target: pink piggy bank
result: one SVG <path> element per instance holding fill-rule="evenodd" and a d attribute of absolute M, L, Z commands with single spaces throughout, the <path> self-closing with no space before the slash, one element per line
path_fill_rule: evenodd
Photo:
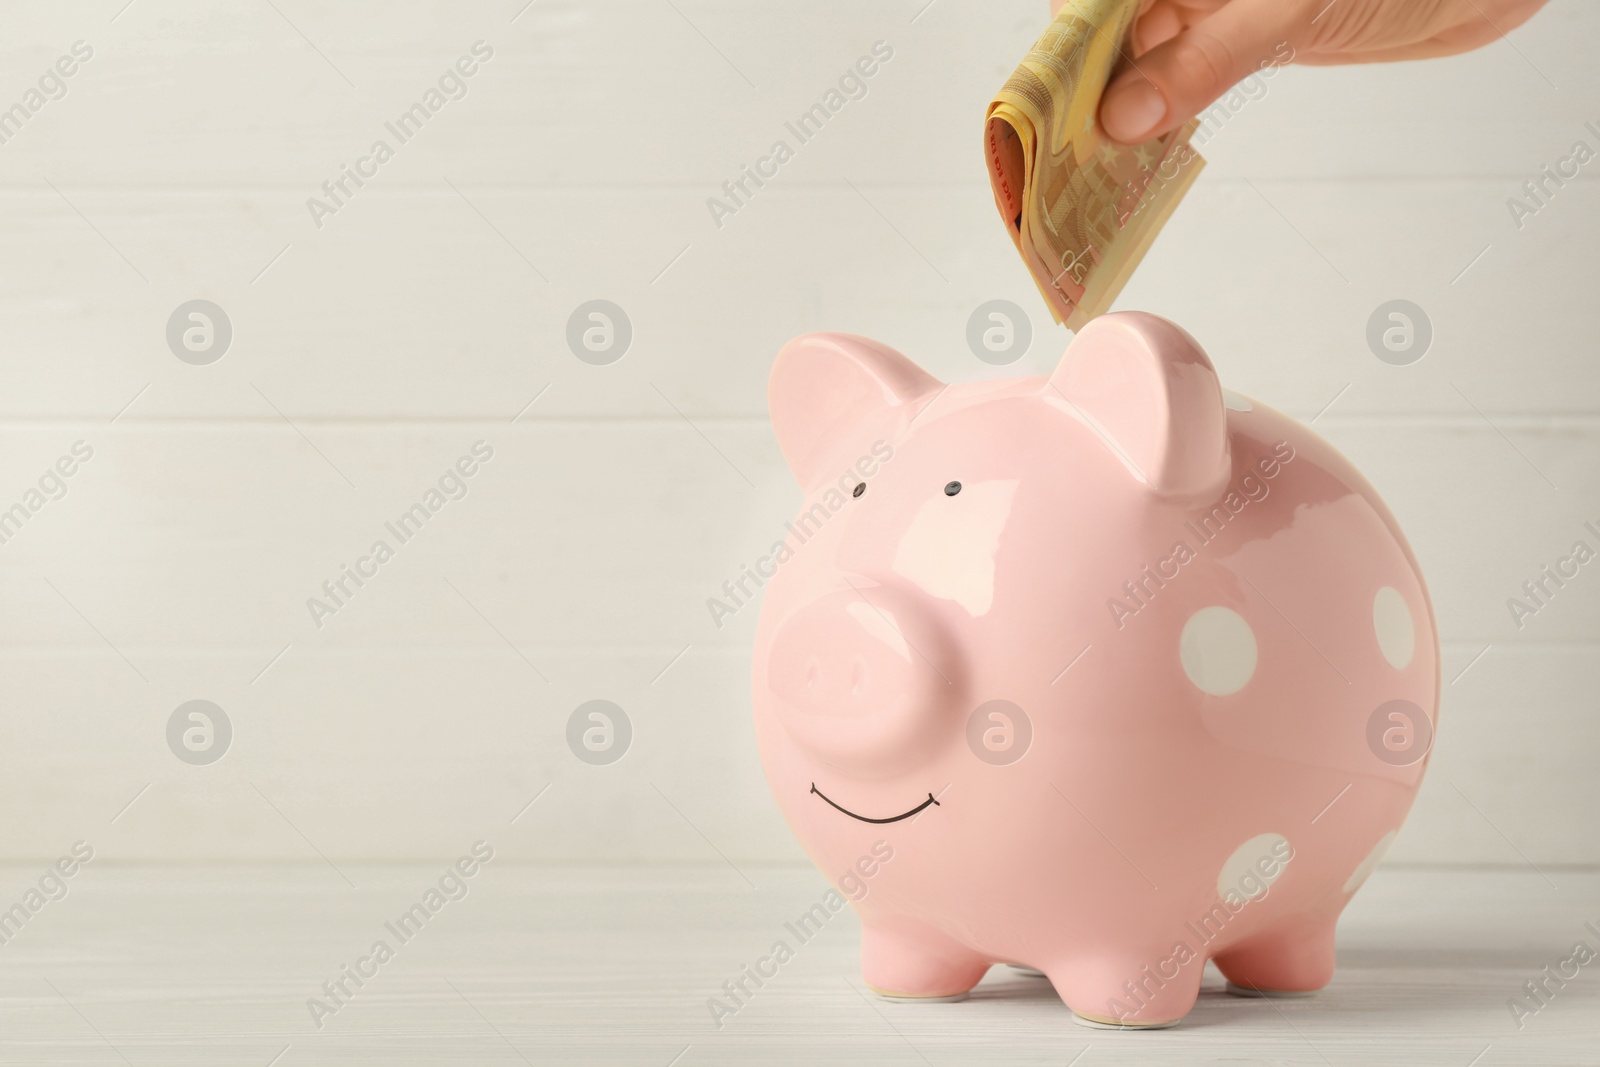
<path fill-rule="evenodd" d="M 864 982 L 886 997 L 960 997 L 997 962 L 1042 970 L 1079 1021 L 1098 1026 L 1171 1026 L 1194 1006 L 1208 958 L 1239 993 L 1307 993 L 1331 980 L 1337 917 L 1394 839 L 1420 784 L 1436 721 L 1439 662 L 1433 610 L 1415 558 L 1387 507 L 1349 462 L 1303 424 L 1222 390 L 1210 360 L 1183 330 L 1153 315 L 1119 312 L 1088 323 L 1051 376 L 945 386 L 891 348 L 848 334 L 807 334 L 782 349 L 768 391 L 775 434 L 807 497 L 768 583 L 753 654 L 754 723 L 768 781 L 797 839 L 859 911 Z"/>

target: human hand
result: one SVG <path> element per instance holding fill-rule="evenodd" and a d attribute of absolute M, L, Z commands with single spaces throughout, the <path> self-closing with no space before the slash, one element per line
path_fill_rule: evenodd
<path fill-rule="evenodd" d="M 1175 129 L 1223 95 L 1232 85 L 1266 65 L 1289 61 L 1317 65 L 1408 60 L 1456 54 L 1493 42 L 1532 16 L 1546 0 L 1142 0 L 1127 68 L 1114 77 L 1102 99 L 1100 121 L 1108 136 L 1125 143 L 1140 143 Z M 1053 15 L 1066 0 L 1052 0 Z"/>

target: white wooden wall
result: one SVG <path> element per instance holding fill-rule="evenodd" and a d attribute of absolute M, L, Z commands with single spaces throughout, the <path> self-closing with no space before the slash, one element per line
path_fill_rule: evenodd
<path fill-rule="evenodd" d="M 715 628 L 704 601 L 768 544 L 799 499 L 764 418 L 764 376 L 782 341 L 806 329 L 846 329 L 889 341 L 947 379 L 1045 371 L 1065 347 L 995 218 L 978 146 L 984 106 L 1045 19 L 1045 0 L 749 3 L 709 0 L 518 0 L 490 3 L 120 0 L 67 5 L 36 1 L 0 11 L 0 108 L 16 100 L 79 39 L 95 54 L 0 150 L 0 509 L 13 503 L 79 439 L 94 455 L 0 550 L 0 857 L 54 857 L 82 837 L 109 860 L 450 858 L 481 837 L 512 859 L 618 862 L 798 859 L 753 753 L 746 675 L 754 608 Z M 1505 600 L 1600 522 L 1600 378 L 1596 372 L 1600 161 L 1518 230 L 1505 201 L 1600 121 L 1600 10 L 1582 0 L 1558 0 L 1511 40 L 1467 57 L 1416 65 L 1284 71 L 1208 142 L 1209 167 L 1119 302 L 1174 318 L 1204 342 L 1230 387 L 1315 422 L 1370 475 L 1409 532 L 1430 580 L 1443 632 L 1446 696 L 1434 767 L 1394 861 L 1552 866 L 1600 861 L 1599 562 L 1518 630 Z M 495 454 L 436 518 L 319 630 L 304 604 L 479 439 Z M 705 202 L 881 39 L 895 57 L 749 204 L 717 228 Z M 319 229 L 305 204 L 480 39 L 495 50 L 454 100 Z M 1002 371 L 974 360 L 963 339 L 972 308 L 996 297 L 1029 309 L 1037 338 L 1023 362 Z M 634 722 L 633 750 L 611 767 L 581 764 L 563 741 L 569 712 L 593 697 L 617 701 Z M 1380 363 L 1363 339 L 1370 312 L 1393 297 L 1420 303 L 1436 330 L 1431 352 L 1411 367 Z M 591 367 L 566 349 L 568 314 L 597 296 L 626 308 L 635 337 L 620 363 Z M 168 715 L 196 697 L 224 707 L 236 734 L 220 763 L 190 767 L 167 749 Z M 189 366 L 166 347 L 167 316 L 195 297 L 224 307 L 235 336 L 220 362 Z"/>

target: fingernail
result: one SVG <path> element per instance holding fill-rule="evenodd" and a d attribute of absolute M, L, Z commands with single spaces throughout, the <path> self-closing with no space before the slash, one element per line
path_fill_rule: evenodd
<path fill-rule="evenodd" d="M 1135 76 L 1110 90 L 1102 106 L 1102 123 L 1109 135 L 1118 141 L 1131 144 L 1146 141 L 1167 115 L 1167 102 L 1161 90 L 1143 77 Z"/>

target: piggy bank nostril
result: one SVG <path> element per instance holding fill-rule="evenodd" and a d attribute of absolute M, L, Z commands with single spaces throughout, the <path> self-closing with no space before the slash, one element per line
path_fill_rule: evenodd
<path fill-rule="evenodd" d="M 818 663 L 813 657 L 807 663 L 804 671 L 803 680 L 804 685 L 807 690 L 815 690 L 818 686 L 819 677 L 820 673 Z"/>
<path fill-rule="evenodd" d="M 850 685 L 850 695 L 858 698 L 863 695 L 867 684 L 867 672 L 865 662 L 858 657 L 851 662 Z"/>

